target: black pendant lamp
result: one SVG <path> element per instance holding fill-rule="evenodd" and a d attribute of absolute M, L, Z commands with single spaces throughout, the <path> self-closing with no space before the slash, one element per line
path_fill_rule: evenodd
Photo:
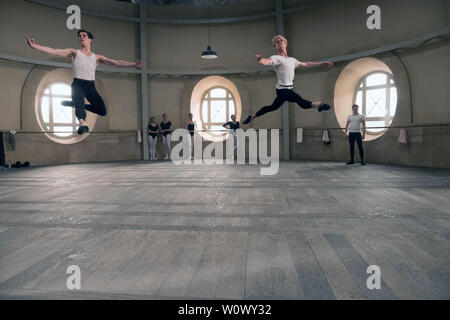
<path fill-rule="evenodd" d="M 218 57 L 216 51 L 212 50 L 210 43 L 210 34 L 209 15 L 209 0 L 208 1 L 208 45 L 206 50 L 202 52 L 201 58 L 206 59 L 214 59 Z"/>

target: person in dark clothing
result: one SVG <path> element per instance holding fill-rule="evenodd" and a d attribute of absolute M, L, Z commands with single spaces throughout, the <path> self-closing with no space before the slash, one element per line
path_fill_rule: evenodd
<path fill-rule="evenodd" d="M 233 121 L 230 121 L 224 124 L 223 127 L 230 130 L 230 134 L 232 134 L 234 138 L 233 146 L 233 150 L 237 148 L 237 141 L 236 130 L 240 128 L 240 125 L 238 121 L 236 121 L 236 117 L 235 115 L 231 115 L 231 120 Z"/>
<path fill-rule="evenodd" d="M 189 113 L 189 119 L 187 123 L 187 130 L 188 130 L 190 135 L 189 146 L 189 158 L 190 156 L 192 159 L 193 154 L 192 156 L 194 141 L 194 137 L 196 126 L 196 124 L 194 120 L 193 119 L 193 114 L 191 113 Z"/>
<path fill-rule="evenodd" d="M 281 35 L 277 35 L 272 40 L 272 44 L 276 51 L 276 55 L 273 55 L 269 58 L 265 58 L 257 53 L 256 57 L 258 62 L 263 65 L 268 66 L 273 66 L 276 72 L 278 81 L 276 87 L 276 97 L 272 104 L 261 108 L 254 114 L 249 115 L 244 121 L 243 124 L 248 124 L 255 118 L 276 110 L 282 106 L 284 102 L 295 102 L 303 109 L 317 108 L 319 112 L 331 109 L 330 105 L 319 102 L 312 102 L 304 99 L 293 90 L 294 84 L 295 69 L 298 67 L 303 67 L 307 68 L 321 65 L 330 67 L 334 64 L 328 61 L 320 62 L 302 62 L 293 57 L 289 57 L 287 54 L 287 40 Z"/>
<path fill-rule="evenodd" d="M 150 160 L 157 160 L 155 155 L 156 151 L 157 137 L 159 130 L 158 124 L 156 122 L 156 117 L 152 116 L 148 125 L 149 142 L 149 146 Z"/>
<path fill-rule="evenodd" d="M 236 121 L 236 117 L 235 115 L 231 115 L 231 120 L 233 121 L 229 121 L 222 126 L 228 129 L 233 130 L 233 132 L 238 129 L 239 129 L 240 125 L 238 121 Z"/>
<path fill-rule="evenodd" d="M 350 165 L 354 164 L 354 145 L 355 141 L 357 142 L 361 163 L 361 165 L 365 165 L 364 158 L 364 152 L 362 142 L 365 138 L 365 134 L 366 128 L 364 115 L 358 114 L 358 110 L 359 106 L 355 104 L 352 107 L 353 114 L 349 115 L 347 121 L 345 131 L 348 136 L 349 140 L 350 148 L 350 160 L 345 164 Z M 361 124 L 363 128 L 363 133 L 361 136 Z"/>
<path fill-rule="evenodd" d="M 139 59 L 135 62 L 129 62 L 121 60 L 114 60 L 98 54 L 91 53 L 91 45 L 94 38 L 92 33 L 81 28 L 77 33 L 80 46 L 80 49 L 66 48 L 68 49 L 55 49 L 39 45 L 33 39 L 26 35 L 27 42 L 30 47 L 37 50 L 57 57 L 70 58 L 72 62 L 74 77 L 71 87 L 72 91 L 72 101 L 63 101 L 61 105 L 75 107 L 75 114 L 80 123 L 77 133 L 81 135 L 89 131 L 86 121 L 86 114 L 85 109 L 101 116 L 105 116 L 107 112 L 106 107 L 102 98 L 97 91 L 94 83 L 95 77 L 95 71 L 98 64 L 113 65 L 119 67 L 132 67 L 141 68 L 142 63 Z M 84 104 L 85 97 L 90 104 Z"/>
<path fill-rule="evenodd" d="M 162 133 L 163 137 L 163 142 L 164 146 L 165 154 L 164 160 L 169 160 L 171 155 L 171 148 L 170 144 L 171 140 L 171 131 L 172 133 L 171 126 L 172 126 L 171 121 L 168 120 L 168 116 L 166 112 L 161 116 L 163 117 L 163 121 L 161 121 L 160 126 L 160 132 Z"/>

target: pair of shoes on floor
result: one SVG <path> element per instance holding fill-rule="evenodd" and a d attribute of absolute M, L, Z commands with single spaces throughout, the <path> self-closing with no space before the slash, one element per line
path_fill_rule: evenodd
<path fill-rule="evenodd" d="M 354 163 L 354 161 L 349 161 L 345 164 L 348 165 L 353 165 Z M 365 166 L 366 164 L 363 160 L 361 163 L 362 166 Z"/>
<path fill-rule="evenodd" d="M 81 135 L 85 133 L 89 132 L 89 130 L 88 126 L 81 126 L 77 129 L 77 133 L 80 135 Z"/>

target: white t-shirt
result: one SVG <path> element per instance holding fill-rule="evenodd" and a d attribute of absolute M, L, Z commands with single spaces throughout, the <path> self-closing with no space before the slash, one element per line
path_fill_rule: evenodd
<path fill-rule="evenodd" d="M 300 62 L 296 59 L 292 57 L 287 58 L 279 55 L 274 55 L 269 58 L 273 61 L 273 66 L 277 75 L 278 81 L 276 87 L 278 89 L 293 89 L 293 84 L 295 73 L 295 69 Z"/>
<path fill-rule="evenodd" d="M 358 133 L 362 132 L 361 131 L 361 124 L 364 120 L 365 119 L 363 115 L 362 114 L 354 115 L 353 114 L 348 116 L 348 120 L 350 123 L 349 128 L 349 132 Z"/>

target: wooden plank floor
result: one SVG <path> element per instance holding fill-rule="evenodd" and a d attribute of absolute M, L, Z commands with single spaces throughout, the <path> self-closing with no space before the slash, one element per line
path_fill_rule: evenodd
<path fill-rule="evenodd" d="M 348 167 L 341 163 L 297 161 L 281 162 L 279 174 L 272 176 L 261 176 L 257 165 L 177 165 L 167 162 L 145 162 L 137 161 L 94 164 L 78 164 L 0 171 L 0 299 L 324 299 L 450 299 L 450 170 L 374 165 Z M 79 265 L 81 272 L 81 290 L 67 290 L 66 285 L 66 268 L 71 265 Z M 369 290 L 366 285 L 368 265 L 378 265 L 381 269 L 381 290 Z"/>

